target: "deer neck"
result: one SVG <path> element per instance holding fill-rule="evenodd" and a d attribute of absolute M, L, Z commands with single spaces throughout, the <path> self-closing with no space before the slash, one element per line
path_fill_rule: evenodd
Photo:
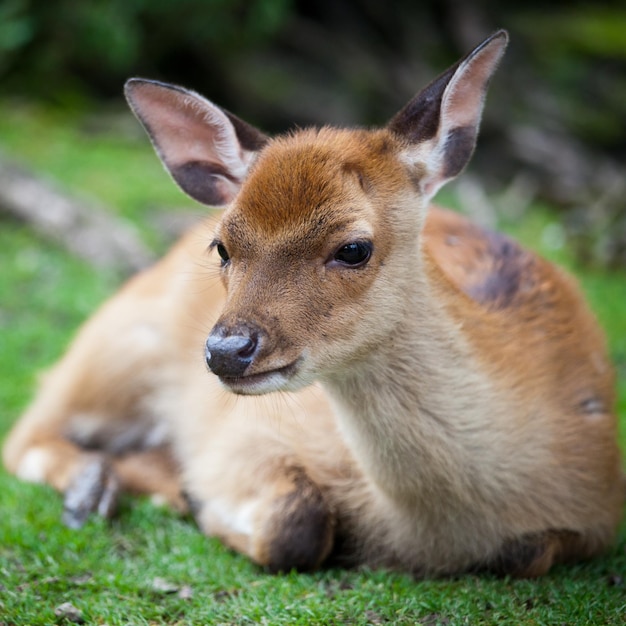
<path fill-rule="evenodd" d="M 489 383 L 479 374 L 480 368 L 459 328 L 437 296 L 438 286 L 421 258 L 419 277 L 411 280 L 410 293 L 405 293 L 406 311 L 385 341 L 381 342 L 356 364 L 324 382 L 335 405 L 339 426 L 362 469 L 387 496 L 404 502 L 416 499 L 420 501 L 431 493 L 459 492 L 467 489 L 474 460 L 470 454 L 471 440 L 485 418 L 481 400 L 490 392 Z"/>

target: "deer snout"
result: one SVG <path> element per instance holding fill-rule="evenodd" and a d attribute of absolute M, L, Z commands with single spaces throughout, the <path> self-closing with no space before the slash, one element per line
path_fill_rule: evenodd
<path fill-rule="evenodd" d="M 210 370 L 219 377 L 230 378 L 242 377 L 246 369 L 252 362 L 259 346 L 258 333 L 250 329 L 240 328 L 235 332 L 229 333 L 218 327 L 212 331 L 205 343 L 205 360 Z"/>

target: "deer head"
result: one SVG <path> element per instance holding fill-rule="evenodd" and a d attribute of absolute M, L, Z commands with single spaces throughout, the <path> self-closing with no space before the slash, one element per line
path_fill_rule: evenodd
<path fill-rule="evenodd" d="M 225 308 L 206 341 L 206 359 L 211 370 L 235 393 L 250 394 L 297 389 L 318 378 L 329 379 L 373 354 L 382 342 L 397 341 L 398 350 L 410 349 L 396 329 L 413 307 L 419 305 L 420 264 L 419 239 L 429 201 L 442 185 L 459 174 L 469 160 L 475 145 L 487 87 L 506 46 L 507 33 L 498 31 L 419 93 L 381 130 L 306 129 L 272 139 L 192 91 L 152 81 L 132 78 L 125 87 L 129 104 L 146 129 L 166 168 L 184 191 L 202 203 L 226 207 L 210 247 L 217 253 L 228 295 Z"/>

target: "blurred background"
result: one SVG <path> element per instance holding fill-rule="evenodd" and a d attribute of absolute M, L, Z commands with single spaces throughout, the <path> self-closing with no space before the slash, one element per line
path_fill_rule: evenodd
<path fill-rule="evenodd" d="M 581 262 L 602 266 L 626 266 L 626 5 L 623 0 L 548 2 L 532 0 L 315 0 L 54 0 L 0 0 L 0 144 L 6 169 L 14 156 L 20 165 L 50 172 L 55 166 L 41 160 L 42 147 L 30 154 L 26 142 L 40 146 L 53 125 L 72 126 L 95 137 L 107 133 L 141 133 L 126 111 L 121 94 L 126 77 L 138 75 L 186 85 L 270 133 L 308 124 L 382 125 L 420 88 L 498 27 L 508 28 L 512 41 L 504 64 L 493 82 L 478 150 L 468 175 L 451 192 L 453 202 L 485 223 L 521 217 L 529 206 L 543 205 L 555 217 L 546 236 L 555 245 L 568 240 Z"/>

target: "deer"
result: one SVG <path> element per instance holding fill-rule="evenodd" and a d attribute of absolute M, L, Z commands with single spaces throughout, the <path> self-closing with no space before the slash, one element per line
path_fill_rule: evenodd
<path fill-rule="evenodd" d="M 516 577 L 538 577 L 557 564 L 594 557 L 611 546 L 622 514 L 624 491 L 615 409 L 615 377 L 602 331 L 572 276 L 509 238 L 432 203 L 435 192 L 462 172 L 474 151 L 488 85 L 507 47 L 507 32 L 497 31 L 423 89 L 382 128 L 303 128 L 272 138 L 191 90 L 153 80 L 133 78 L 124 87 L 128 102 L 174 181 L 198 203 L 223 209 L 191 229 L 159 263 L 135 276 L 83 326 L 63 357 L 43 378 L 38 394 L 8 436 L 2 452 L 7 469 L 21 479 L 49 484 L 64 494 L 63 523 L 79 529 L 92 514 L 112 516 L 120 492 L 140 493 L 193 515 L 200 529 L 272 572 L 314 570 L 329 563 L 394 569 L 418 576 L 447 576 L 480 571 Z"/>

